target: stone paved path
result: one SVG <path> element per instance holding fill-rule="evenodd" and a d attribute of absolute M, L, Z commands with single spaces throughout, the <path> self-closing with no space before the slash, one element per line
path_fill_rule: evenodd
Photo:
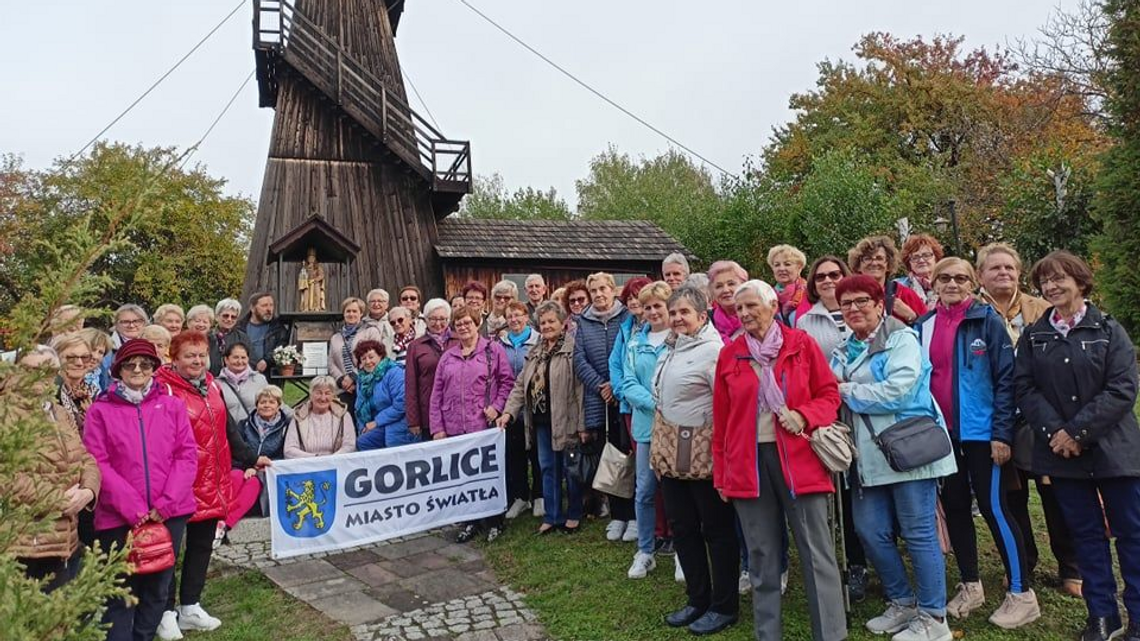
<path fill-rule="evenodd" d="M 284 590 L 333 619 L 350 626 L 355 637 L 361 641 L 411 641 L 424 639 L 435 641 L 524 641 L 546 639 L 546 633 L 523 601 L 522 595 L 499 584 L 493 572 L 486 566 L 478 550 L 451 542 L 443 531 L 428 532 L 334 553 L 310 555 L 275 561 L 269 555 L 269 524 L 267 519 L 245 519 L 230 535 L 232 544 L 215 550 L 214 561 L 242 568 L 259 570 Z"/>

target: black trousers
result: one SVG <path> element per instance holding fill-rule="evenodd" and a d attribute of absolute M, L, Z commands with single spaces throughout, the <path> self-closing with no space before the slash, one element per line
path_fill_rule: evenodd
<path fill-rule="evenodd" d="M 852 496 L 852 489 L 840 482 L 837 492 L 842 502 L 842 524 L 844 532 L 844 550 L 847 567 L 856 566 L 867 567 L 867 561 L 864 549 L 854 526 L 851 496 Z"/>
<path fill-rule="evenodd" d="M 521 417 L 515 417 L 506 428 L 506 488 L 508 508 L 517 498 L 528 502 L 532 497 L 527 475 L 528 471 L 528 455 L 527 457 L 525 426 Z"/>
<path fill-rule="evenodd" d="M 663 476 L 661 483 L 666 512 L 673 532 L 674 548 L 685 576 L 688 605 L 701 610 L 710 610 L 721 614 L 736 615 L 739 609 L 738 581 L 740 556 L 735 524 L 735 514 L 731 505 L 721 500 L 710 479 L 685 481 Z"/>
<path fill-rule="evenodd" d="M 1018 524 L 1024 537 L 1027 571 L 1032 574 L 1039 560 L 1039 550 L 1034 536 L 1028 508 L 1030 479 L 1035 480 L 1045 519 L 1050 548 L 1058 564 L 1059 576 L 1062 580 L 1081 580 L 1073 538 L 1064 518 L 1052 485 L 1043 482 L 1041 478 L 1022 470 L 1017 470 L 1019 485 L 1018 489 L 1008 490 L 1007 495 L 1011 516 Z"/>
<path fill-rule="evenodd" d="M 168 592 L 175 571 L 173 567 L 162 572 L 151 574 L 126 576 L 125 580 L 130 592 L 139 601 L 134 607 L 119 599 L 109 601 L 102 621 L 111 625 L 106 641 L 152 641 L 166 606 Z M 126 526 L 97 532 L 97 539 L 105 549 L 124 546 L 130 529 Z M 185 531 L 188 515 L 164 521 L 171 534 L 175 550 L 179 548 Z"/>
<path fill-rule="evenodd" d="M 606 428 L 606 440 L 619 449 L 622 453 L 627 454 L 632 453 L 632 440 L 624 419 L 620 413 L 618 406 L 614 405 L 607 405 L 608 421 Z M 624 498 L 611 495 L 607 495 L 610 508 L 610 518 L 619 521 L 630 521 L 636 518 L 632 498 Z"/>
<path fill-rule="evenodd" d="M 1005 496 L 1006 485 L 1002 477 L 1012 471 L 1012 465 L 996 466 L 991 457 L 991 446 L 989 441 L 968 441 L 955 443 L 954 450 L 958 471 L 944 480 L 941 495 L 950 541 L 954 551 L 962 583 L 980 581 L 976 535 L 971 508 L 971 497 L 976 498 L 978 506 L 990 530 L 1010 581 L 1010 592 L 1021 593 L 1030 589 L 1030 577 L 1027 571 L 1025 548 L 1021 530 L 1016 520 L 1011 518 Z"/>
<path fill-rule="evenodd" d="M 185 543 L 185 551 L 182 558 L 182 569 L 181 584 L 178 594 L 178 604 L 187 605 L 200 603 L 201 595 L 205 584 L 213 549 L 213 544 L 219 519 L 203 520 L 186 524 Z M 176 576 L 173 572 L 169 579 L 169 587 L 165 610 L 173 610 L 175 606 L 175 590 L 178 585 Z"/>
<path fill-rule="evenodd" d="M 79 568 L 80 559 L 84 551 L 83 545 L 70 558 L 58 557 L 32 558 L 21 558 L 17 560 L 25 567 L 25 574 L 28 578 L 41 579 L 47 579 L 42 588 L 45 593 L 49 593 L 60 587 L 72 579 L 76 574 Z"/>

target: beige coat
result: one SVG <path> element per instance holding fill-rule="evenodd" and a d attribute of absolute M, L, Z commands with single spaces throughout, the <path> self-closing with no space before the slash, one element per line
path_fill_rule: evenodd
<path fill-rule="evenodd" d="M 18 475 L 10 487 L 11 495 L 19 503 L 33 503 L 38 493 L 47 490 L 58 492 L 59 509 L 51 514 L 45 514 L 43 518 L 53 518 L 53 528 L 47 532 L 25 535 L 18 539 L 11 549 L 14 556 L 22 558 L 69 558 L 79 547 L 77 516 L 68 516 L 61 514 L 66 503 L 62 493 L 77 483 L 81 489 L 90 489 L 98 498 L 101 482 L 101 475 L 96 462 L 86 449 L 70 414 L 58 404 L 53 404 L 50 411 L 57 427 L 53 436 L 44 440 L 26 472 Z M 93 502 L 84 509 L 95 507 Z"/>
<path fill-rule="evenodd" d="M 551 410 L 552 434 L 552 446 L 554 451 L 560 451 L 577 440 L 577 433 L 584 428 L 582 409 L 583 395 L 583 384 L 573 371 L 574 338 L 567 335 L 562 347 L 551 359 L 548 384 Z M 542 351 L 541 344 L 531 348 L 509 396 L 504 411 L 514 417 L 522 415 L 527 429 L 527 444 L 531 447 L 533 427 L 531 404 L 528 393 L 529 384 L 540 366 L 539 355 Z"/>
<path fill-rule="evenodd" d="M 356 452 L 356 433 L 352 417 L 345 406 L 338 402 L 333 402 L 329 412 L 322 418 L 318 419 L 312 414 L 310 401 L 306 401 L 295 410 L 294 416 L 287 430 L 283 448 L 285 459 L 303 458 Z"/>
<path fill-rule="evenodd" d="M 336 379 L 339 385 L 341 378 L 346 375 L 342 351 L 344 344 L 343 335 L 338 331 L 329 339 L 328 368 L 328 375 Z M 374 324 L 366 324 L 357 331 L 353 339 L 350 351 L 365 340 L 372 340 L 384 344 L 387 349 L 391 350 L 391 343 L 385 343 L 378 327 Z M 356 361 L 355 356 L 352 361 Z"/>

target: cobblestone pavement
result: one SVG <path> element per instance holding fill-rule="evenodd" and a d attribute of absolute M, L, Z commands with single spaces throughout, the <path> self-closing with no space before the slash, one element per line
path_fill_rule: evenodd
<path fill-rule="evenodd" d="M 215 561 L 232 566 L 260 571 L 284 590 L 337 621 L 347 624 L 359 641 L 517 641 L 546 639 L 546 633 L 519 593 L 500 585 L 476 548 L 452 543 L 445 531 L 432 531 L 338 552 L 314 554 L 277 561 L 270 558 L 269 527 L 268 519 L 245 519 L 230 534 L 230 542 L 214 552 Z"/>

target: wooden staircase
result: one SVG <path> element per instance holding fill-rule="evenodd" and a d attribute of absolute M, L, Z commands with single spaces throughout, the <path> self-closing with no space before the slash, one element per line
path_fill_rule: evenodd
<path fill-rule="evenodd" d="M 389 89 L 384 82 L 348 53 L 324 31 L 301 13 L 287 0 L 254 0 L 254 45 L 261 107 L 276 107 L 279 76 L 293 69 L 339 107 L 353 122 L 369 134 L 413 173 L 430 185 L 432 205 L 438 219 L 457 210 L 459 202 L 471 189 L 470 142 L 448 139 L 410 107 L 403 97 Z"/>

